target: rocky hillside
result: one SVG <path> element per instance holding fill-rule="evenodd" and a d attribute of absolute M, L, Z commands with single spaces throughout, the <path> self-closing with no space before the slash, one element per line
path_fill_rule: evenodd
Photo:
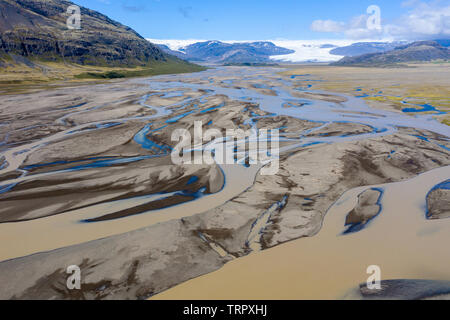
<path fill-rule="evenodd" d="M 400 63 L 419 62 L 426 62 L 436 60 L 450 60 L 450 50 L 447 48 L 434 41 L 421 41 L 397 47 L 394 50 L 382 53 L 366 54 L 354 57 L 346 57 L 335 63 L 332 65 L 349 66 L 381 66 L 392 65 Z"/>
<path fill-rule="evenodd" d="M 373 53 L 380 53 L 390 51 L 401 45 L 403 45 L 406 43 L 398 42 L 358 42 L 347 46 L 335 48 L 329 52 L 334 55 L 350 57 Z"/>
<path fill-rule="evenodd" d="M 4 59 L 24 62 L 37 60 L 44 61 L 68 62 L 86 65 L 108 66 L 119 67 L 146 66 L 178 59 L 167 54 L 143 38 L 133 30 L 95 11 L 81 7 L 81 30 L 71 30 L 67 27 L 66 22 L 69 16 L 66 9 L 74 3 L 63 0 L 0 0 L 0 56 Z"/>

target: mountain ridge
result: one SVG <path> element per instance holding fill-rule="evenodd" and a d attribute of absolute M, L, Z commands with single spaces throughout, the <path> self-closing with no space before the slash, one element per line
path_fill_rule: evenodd
<path fill-rule="evenodd" d="M 436 60 L 450 60 L 450 50 L 435 41 L 417 41 L 412 43 L 396 47 L 396 48 L 390 51 L 379 53 L 372 53 L 351 57 L 345 57 L 337 62 L 330 64 L 337 66 L 383 66 L 394 65 L 402 63 L 421 62 L 428 62 Z"/>
<path fill-rule="evenodd" d="M 167 53 L 175 55 L 179 58 L 193 62 L 197 62 L 218 64 L 241 63 L 264 63 L 271 62 L 270 56 L 290 54 L 295 51 L 277 46 L 271 42 L 267 41 L 260 41 L 240 43 L 226 43 L 215 40 L 197 42 L 189 45 L 188 45 L 176 51 L 171 50 L 167 45 L 158 45 L 161 49 Z"/>
<path fill-rule="evenodd" d="M 334 55 L 351 57 L 358 56 L 363 54 L 378 53 L 387 52 L 393 50 L 398 46 L 406 44 L 406 42 L 396 41 L 394 42 L 360 42 L 354 43 L 348 46 L 338 47 L 331 50 L 330 53 Z"/>
<path fill-rule="evenodd" d="M 62 61 L 86 65 L 95 65 L 123 67 L 145 66 L 153 63 L 164 62 L 177 59 L 160 50 L 156 45 L 149 42 L 132 29 L 96 11 L 79 6 L 81 11 L 81 30 L 71 30 L 65 25 L 68 18 L 67 8 L 75 4 L 65 0 L 1 0 L 0 5 L 0 52 L 3 56 L 13 54 L 27 58 L 48 61 Z"/>

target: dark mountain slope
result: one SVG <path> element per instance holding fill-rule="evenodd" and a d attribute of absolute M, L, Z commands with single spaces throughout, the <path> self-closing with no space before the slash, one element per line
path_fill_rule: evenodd
<path fill-rule="evenodd" d="M 173 61 L 182 62 L 164 52 L 143 38 L 133 30 L 95 11 L 81 7 L 81 30 L 71 30 L 67 28 L 66 21 L 69 16 L 66 9 L 74 3 L 63 0 L 0 0 L 0 54 L 21 56 L 31 60 L 52 61 L 62 61 L 80 64 L 112 66 L 146 66 L 161 62 Z"/>
<path fill-rule="evenodd" d="M 330 53 L 334 55 L 345 56 L 350 57 L 373 53 L 380 53 L 390 51 L 401 45 L 405 43 L 397 42 L 358 42 L 360 43 L 355 43 L 348 46 L 343 47 L 339 47 L 331 50 Z"/>
<path fill-rule="evenodd" d="M 392 65 L 400 63 L 417 62 L 426 62 L 436 60 L 450 60 L 450 50 L 447 48 L 434 41 L 419 41 L 406 45 L 397 47 L 393 50 L 388 52 L 382 53 L 367 54 L 354 57 L 346 57 L 331 65 L 350 66 L 377 66 Z"/>

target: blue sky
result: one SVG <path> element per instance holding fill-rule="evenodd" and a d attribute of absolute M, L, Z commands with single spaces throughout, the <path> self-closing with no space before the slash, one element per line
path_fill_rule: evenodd
<path fill-rule="evenodd" d="M 413 0 L 403 1 L 381 0 L 307 0 L 229 0 L 225 1 L 211 0 L 74 0 L 75 3 L 101 12 L 118 21 L 133 28 L 144 37 L 158 39 L 207 39 L 230 40 L 309 39 L 339 39 L 372 36 L 358 31 L 363 24 L 360 17 L 365 15 L 368 6 L 374 4 L 379 5 L 383 23 L 390 25 L 389 34 L 393 32 L 399 37 L 407 37 L 414 34 L 416 38 L 432 37 L 436 35 L 446 35 L 447 30 L 442 27 L 442 8 L 450 8 L 449 1 L 419 1 Z M 431 27 L 427 25 L 412 33 L 410 25 L 419 25 L 407 19 L 424 13 L 424 7 L 431 12 L 431 18 L 424 16 L 425 24 L 434 19 Z M 325 23 L 318 23 L 319 27 L 311 28 L 312 23 L 317 20 L 326 22 L 326 28 L 322 27 Z"/>

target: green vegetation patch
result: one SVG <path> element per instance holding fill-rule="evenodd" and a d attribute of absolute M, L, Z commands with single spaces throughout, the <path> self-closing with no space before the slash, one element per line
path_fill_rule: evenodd
<path fill-rule="evenodd" d="M 164 74 L 175 74 L 182 73 L 197 72 L 207 70 L 204 67 L 188 63 L 170 62 L 163 62 L 165 63 L 160 63 L 143 68 L 137 68 L 134 70 L 113 70 L 105 72 L 89 72 L 81 73 L 75 76 L 76 79 L 116 79 L 123 78 L 142 77 L 159 75 Z"/>

